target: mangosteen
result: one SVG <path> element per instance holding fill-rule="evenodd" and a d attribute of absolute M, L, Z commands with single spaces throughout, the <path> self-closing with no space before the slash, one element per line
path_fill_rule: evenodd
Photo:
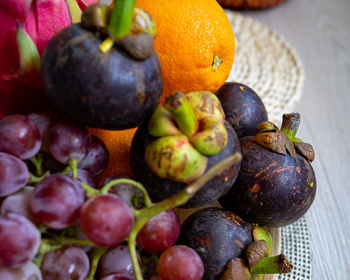
<path fill-rule="evenodd" d="M 310 162 L 314 159 L 314 152 L 311 145 L 303 142 L 295 136 L 300 122 L 300 115 L 297 113 L 283 115 L 283 121 L 281 130 L 278 130 L 275 125 L 267 122 L 258 126 L 258 134 L 254 136 L 245 137 L 240 140 L 243 159 L 242 159 L 240 172 L 234 185 L 226 195 L 220 199 L 220 203 L 224 208 L 235 212 L 246 221 L 274 227 L 280 227 L 288 225 L 294 222 L 304 215 L 313 203 L 316 192 L 316 179 L 314 171 Z"/>
<path fill-rule="evenodd" d="M 240 151 L 239 141 L 234 130 L 225 119 L 220 103 L 216 96 L 212 92 L 203 91 L 201 92 L 192 92 L 185 95 L 180 92 L 176 92 L 165 100 L 163 104 L 156 109 L 152 116 L 139 127 L 133 139 L 131 149 L 131 164 L 135 178 L 143 184 L 153 201 L 159 201 L 178 193 L 188 184 L 202 176 L 204 172 L 220 161 Z M 226 193 L 232 186 L 238 174 L 240 163 L 235 163 L 209 181 L 185 204 L 180 207 L 187 208 L 199 207 L 216 200 Z"/>
<path fill-rule="evenodd" d="M 245 248 L 253 242 L 251 225 L 242 220 L 239 216 L 229 211 L 218 208 L 204 208 L 190 215 L 184 222 L 181 227 L 181 233 L 177 243 L 188 246 L 195 250 L 199 255 L 203 262 L 205 270 L 203 279 L 208 280 L 217 279 L 223 273 L 227 263 L 232 259 L 239 257 L 244 257 Z"/>
<path fill-rule="evenodd" d="M 87 7 L 82 16 L 82 22 L 67 27 L 57 34 L 49 43 L 43 55 L 41 68 L 43 81 L 46 92 L 55 108 L 75 121 L 92 127 L 108 129 L 125 129 L 137 126 L 155 110 L 160 100 L 163 84 L 159 60 L 153 48 L 154 28 L 154 22 L 148 19 L 144 22 L 151 23 L 148 30 L 146 25 L 137 27 L 139 23 L 135 19 L 139 19 L 148 14 L 142 13 L 133 17 L 133 8 L 125 10 L 121 2 L 120 10 L 116 12 L 102 2 Z M 140 7 L 134 11 L 140 11 Z"/>
<path fill-rule="evenodd" d="M 239 138 L 247 136 L 252 136 L 256 134 L 255 129 L 257 125 L 268 120 L 267 112 L 263 103 L 258 94 L 252 89 L 246 85 L 239 83 L 231 82 L 227 82 L 216 92 L 217 96 L 220 101 L 226 116 L 226 120 L 233 126 Z"/>

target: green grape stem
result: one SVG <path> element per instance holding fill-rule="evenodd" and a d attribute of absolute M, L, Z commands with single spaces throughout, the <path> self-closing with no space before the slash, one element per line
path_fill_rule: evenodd
<path fill-rule="evenodd" d="M 172 196 L 164 200 L 154 204 L 150 207 L 144 208 L 135 212 L 135 221 L 134 226 L 128 237 L 128 245 L 134 269 L 135 275 L 137 280 L 143 280 L 142 275 L 140 267 L 137 259 L 136 250 L 136 238 L 138 233 L 146 223 L 148 220 L 164 211 L 177 207 L 187 202 L 203 185 L 225 169 L 231 166 L 236 163 L 240 162 L 242 157 L 240 153 L 235 153 L 235 154 L 223 160 L 209 169 L 204 175 L 194 182 L 189 185 L 179 193 Z"/>
<path fill-rule="evenodd" d="M 86 184 L 82 182 L 80 182 L 80 183 L 84 190 L 87 198 L 90 198 L 97 195 L 101 194 L 99 190 L 93 188 L 87 184 Z"/>
<path fill-rule="evenodd" d="M 87 276 L 86 280 L 94 280 L 94 278 L 98 264 L 100 259 L 106 251 L 107 251 L 108 247 L 98 247 L 93 253 L 90 266 L 90 271 L 88 277 Z"/>
<path fill-rule="evenodd" d="M 39 266 L 40 266 L 41 263 L 44 255 L 49 252 L 55 250 L 59 249 L 66 245 L 81 245 L 94 247 L 98 245 L 96 245 L 90 241 L 89 240 L 70 238 L 62 236 L 58 236 L 56 237 L 51 239 L 43 238 L 41 240 L 40 246 L 38 252 L 38 253 L 33 262 Z"/>
<path fill-rule="evenodd" d="M 42 167 L 43 159 L 42 154 L 39 153 L 37 154 L 31 158 L 30 159 L 30 160 L 33 164 L 36 170 L 36 175 L 39 177 L 43 176 L 43 171 Z"/>
<path fill-rule="evenodd" d="M 153 204 L 149 196 L 147 191 L 143 186 L 142 184 L 136 181 L 130 179 L 122 178 L 120 179 L 116 179 L 109 182 L 100 190 L 101 195 L 102 194 L 107 194 L 111 187 L 118 184 L 128 184 L 133 186 L 139 189 L 142 193 L 144 197 L 145 205 L 147 207 L 152 206 Z"/>
<path fill-rule="evenodd" d="M 34 176 L 33 174 L 29 172 L 29 175 L 28 184 L 36 184 L 43 180 L 46 176 L 48 174 L 45 174 L 40 177 Z"/>
<path fill-rule="evenodd" d="M 97 190 L 84 183 L 81 184 L 85 191 L 88 198 L 98 195 L 108 193 L 111 187 L 117 184 L 129 184 L 139 189 L 143 194 L 146 207 L 139 210 L 132 209 L 135 219 L 134 226 L 127 238 L 128 245 L 134 269 L 136 280 L 143 280 L 141 269 L 137 258 L 136 245 L 136 239 L 139 232 L 146 223 L 153 217 L 163 212 L 179 206 L 185 204 L 203 185 L 225 169 L 241 161 L 242 157 L 240 153 L 235 153 L 235 154 L 223 160 L 212 167 L 197 180 L 178 193 L 164 200 L 157 203 L 152 203 L 150 198 L 145 188 L 140 183 L 130 179 L 118 179 L 108 182 L 101 190 Z M 99 260 L 108 248 L 104 247 L 100 247 L 88 240 L 70 238 L 65 236 L 59 236 L 53 235 L 53 239 L 42 238 L 39 251 L 34 261 L 39 267 L 43 257 L 47 252 L 58 249 L 66 245 L 81 245 L 97 247 L 92 257 L 89 275 L 86 280 L 93 280 L 94 278 Z M 76 163 L 70 161 L 70 166 L 72 170 L 76 167 Z M 44 235 L 47 229 L 44 226 L 42 229 Z"/>
<path fill-rule="evenodd" d="M 77 159 L 73 159 L 75 158 L 71 159 L 70 159 L 68 164 L 69 164 L 70 167 L 72 171 L 73 178 L 76 179 L 77 179 L 77 169 L 78 163 Z"/>

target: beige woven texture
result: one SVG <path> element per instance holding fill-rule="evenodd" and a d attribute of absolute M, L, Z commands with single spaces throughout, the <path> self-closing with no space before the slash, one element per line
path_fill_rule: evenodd
<path fill-rule="evenodd" d="M 233 81 L 243 83 L 247 85 L 257 92 L 262 99 L 266 107 L 268 113 L 269 119 L 279 125 L 281 124 L 282 114 L 292 112 L 299 101 L 301 96 L 304 79 L 304 72 L 302 64 L 295 50 L 279 35 L 262 24 L 250 18 L 229 10 L 225 10 L 234 32 L 236 44 L 235 60 L 230 74 L 227 81 Z"/>
<path fill-rule="evenodd" d="M 225 10 L 234 31 L 236 42 L 236 49 L 234 65 L 230 74 L 228 80 L 243 83 L 247 85 L 256 91 L 262 99 L 266 107 L 270 120 L 280 125 L 283 113 L 293 112 L 301 97 L 304 80 L 304 72 L 302 64 L 295 50 L 279 35 L 260 23 L 250 18 L 229 10 Z M 279 275 L 265 275 L 263 280 L 306 280 L 312 278 L 310 240 L 305 217 L 302 218 L 290 226 L 282 228 L 282 239 L 278 240 L 277 244 L 281 241 L 281 253 L 286 255 L 294 266 L 292 273 Z M 275 249 L 279 250 L 279 246 Z"/>

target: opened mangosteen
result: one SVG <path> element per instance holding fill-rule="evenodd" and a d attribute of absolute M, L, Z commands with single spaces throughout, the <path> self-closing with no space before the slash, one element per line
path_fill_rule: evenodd
<path fill-rule="evenodd" d="M 137 126 L 155 110 L 159 102 L 163 87 L 159 60 L 153 48 L 153 38 L 155 34 L 154 22 L 146 12 L 140 8 L 134 9 L 135 1 L 120 0 L 114 6 L 113 10 L 107 5 L 100 3 L 89 6 L 83 13 L 81 23 L 71 25 L 59 32 L 49 43 L 43 56 L 41 69 L 45 89 L 53 105 L 58 111 L 62 112 L 73 120 L 92 127 L 108 129 L 125 129 Z"/>
<path fill-rule="evenodd" d="M 239 138 L 247 136 L 252 136 L 256 134 L 256 130 L 257 125 L 268 120 L 266 109 L 261 99 L 255 91 L 246 85 L 239 83 L 231 82 L 227 82 L 220 88 L 216 94 L 221 103 L 226 116 L 226 120 L 233 126 Z"/>
<path fill-rule="evenodd" d="M 226 121 L 219 101 L 213 93 L 206 91 L 192 92 L 185 95 L 180 92 L 175 92 L 160 105 L 150 118 L 140 126 L 134 136 L 131 148 L 131 163 L 134 175 L 145 187 L 154 201 L 160 201 L 181 191 L 189 183 L 201 177 L 204 172 L 223 159 L 240 151 L 239 141 L 233 129 Z M 182 207 L 186 208 L 199 207 L 216 200 L 226 193 L 232 186 L 238 174 L 240 163 L 236 163 L 226 169 L 209 181 Z"/>
<path fill-rule="evenodd" d="M 258 135 L 251 137 L 246 137 L 241 139 L 241 146 L 243 159 L 241 163 L 241 168 L 237 180 L 231 190 L 219 201 L 224 208 L 235 212 L 246 221 L 274 227 L 279 227 L 288 225 L 294 222 L 304 215 L 313 203 L 316 192 L 316 179 L 314 171 L 310 163 L 314 158 L 314 152 L 311 145 L 303 142 L 295 136 L 300 122 L 300 115 L 297 113 L 283 115 L 283 123 L 280 131 L 274 124 L 268 122 L 262 123 L 257 127 Z"/>

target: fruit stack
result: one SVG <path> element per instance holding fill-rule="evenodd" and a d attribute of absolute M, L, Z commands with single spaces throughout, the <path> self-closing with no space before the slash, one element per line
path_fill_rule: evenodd
<path fill-rule="evenodd" d="M 19 48 L 20 70 L 13 83 L 27 83 L 28 73 L 35 76 L 39 64 L 41 69 L 40 83 L 51 107 L 26 113 L 17 107 L 10 113 L 4 111 L 0 121 L 0 279 L 69 279 L 136 280 L 262 279 L 264 274 L 289 273 L 293 267 L 284 255 L 271 256 L 272 240 L 267 228 L 285 226 L 299 219 L 311 207 L 316 191 L 316 178 L 310 162 L 315 158 L 312 146 L 295 137 L 301 117 L 298 113 L 284 114 L 281 129 L 269 121 L 264 105 L 255 91 L 242 83 L 224 83 L 232 64 L 233 54 L 212 55 L 210 66 L 198 72 L 192 88 L 186 69 L 182 67 L 183 78 L 175 73 L 180 66 L 165 62 L 170 58 L 160 50 L 163 36 L 170 36 L 188 45 L 181 35 L 169 32 L 161 24 L 164 13 L 151 1 L 141 1 L 155 17 L 142 8 L 135 7 L 135 1 L 120 0 L 112 7 L 99 3 L 84 7 L 80 23 L 67 26 L 50 40 L 40 60 L 35 44 L 24 28 L 17 24 L 17 39 Z M 130 174 L 110 171 L 116 159 L 106 141 L 93 135 L 90 131 L 122 131 L 137 128 L 130 147 Z M 195 8 L 225 14 L 215 0 L 192 1 L 189 9 L 185 0 L 175 2 L 180 22 L 186 8 L 189 15 Z M 174 208 L 203 208 L 191 214 L 181 225 Z M 231 40 L 227 45 L 234 52 L 232 29 L 224 31 Z M 70 1 L 71 12 L 80 13 L 77 3 Z M 205 207 L 218 200 L 223 207 Z M 210 86 L 200 83 L 207 75 Z M 167 1 L 161 1 L 160 7 L 165 8 Z M 3 87 L 2 98 L 8 94 Z M 160 27 L 157 33 L 154 19 Z M 198 22 L 190 28 L 200 28 Z"/>

